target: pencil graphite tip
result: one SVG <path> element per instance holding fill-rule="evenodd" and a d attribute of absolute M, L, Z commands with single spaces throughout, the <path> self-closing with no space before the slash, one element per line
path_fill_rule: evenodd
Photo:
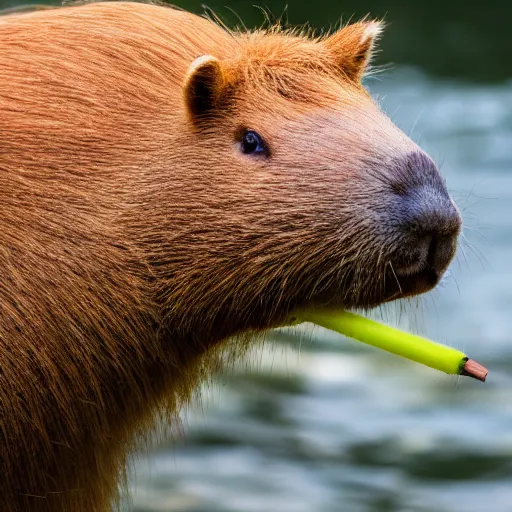
<path fill-rule="evenodd" d="M 465 364 L 461 373 L 463 375 L 471 377 L 480 381 L 485 382 L 488 372 L 486 368 L 475 361 L 474 360 L 468 359 Z"/>

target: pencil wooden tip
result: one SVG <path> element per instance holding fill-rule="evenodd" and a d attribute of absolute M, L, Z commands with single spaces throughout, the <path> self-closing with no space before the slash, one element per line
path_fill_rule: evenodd
<path fill-rule="evenodd" d="M 474 360 L 468 359 L 465 364 L 462 370 L 461 375 L 469 376 L 480 381 L 485 382 L 488 373 L 487 369 L 475 361 Z"/>

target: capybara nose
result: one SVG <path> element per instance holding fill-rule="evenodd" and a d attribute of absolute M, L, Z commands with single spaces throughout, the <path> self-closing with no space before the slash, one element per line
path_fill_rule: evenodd
<path fill-rule="evenodd" d="M 458 236 L 461 228 L 462 221 L 459 212 L 447 191 L 444 183 L 435 165 L 428 156 L 420 154 L 414 154 L 406 162 L 409 167 L 409 177 L 407 185 L 401 188 L 401 193 L 396 198 L 399 202 L 400 219 L 399 223 L 405 242 L 401 249 L 399 258 L 395 263 L 395 271 L 402 276 L 412 275 L 427 269 L 433 271 L 440 277 L 445 270 L 455 254 Z"/>

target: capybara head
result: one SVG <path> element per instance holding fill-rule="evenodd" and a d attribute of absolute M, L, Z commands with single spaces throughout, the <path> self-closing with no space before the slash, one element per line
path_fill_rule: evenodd
<path fill-rule="evenodd" d="M 209 265 L 198 279 L 201 284 L 194 289 L 198 302 L 203 294 L 212 297 L 209 307 L 229 315 L 245 307 L 246 319 L 254 314 L 266 318 L 266 310 L 281 316 L 295 308 L 329 305 L 348 308 L 368 308 L 391 300 L 426 292 L 436 285 L 454 255 L 461 219 L 434 162 L 381 112 L 361 82 L 376 37 L 382 29 L 378 21 L 354 23 L 331 35 L 315 39 L 281 31 L 235 35 L 235 49 L 224 58 L 203 54 L 190 65 L 183 90 L 187 116 L 184 128 L 191 152 L 187 157 L 198 170 L 195 183 L 187 192 L 201 198 L 201 233 L 195 233 L 195 245 Z"/>

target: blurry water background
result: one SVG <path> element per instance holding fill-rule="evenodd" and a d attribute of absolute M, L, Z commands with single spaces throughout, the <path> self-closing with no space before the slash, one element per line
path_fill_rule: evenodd
<path fill-rule="evenodd" d="M 463 349 L 491 370 L 486 385 L 466 378 L 454 378 L 371 349 L 316 328 L 300 338 L 297 331 L 284 330 L 269 337 L 268 346 L 203 392 L 203 403 L 184 414 L 185 432 L 181 437 L 135 459 L 136 475 L 131 480 L 133 503 L 125 508 L 134 512 L 510 512 L 512 508 L 512 74 L 511 2 L 491 1 L 473 4 L 459 0 L 412 2 L 403 0 L 376 1 L 288 0 L 287 18 L 294 24 L 309 21 L 316 27 L 326 27 L 354 15 L 384 16 L 389 25 L 382 42 L 378 63 L 395 62 L 392 69 L 370 79 L 366 83 L 392 118 L 436 159 L 464 215 L 464 237 L 450 274 L 434 292 L 416 301 L 375 311 L 375 317 Z M 232 26 L 238 22 L 228 5 L 250 26 L 262 23 L 262 12 L 244 0 L 220 0 L 209 3 Z M 283 1 L 267 0 L 263 3 L 275 14 L 283 13 Z M 175 2 L 194 12 L 203 12 L 199 1 Z M 14 6 L 17 2 L 0 0 L 0 7 Z"/>

